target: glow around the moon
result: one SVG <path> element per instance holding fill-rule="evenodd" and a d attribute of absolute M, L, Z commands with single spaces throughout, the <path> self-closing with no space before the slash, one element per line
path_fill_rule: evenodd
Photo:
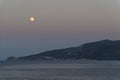
<path fill-rule="evenodd" d="M 35 21 L 35 17 L 30 17 L 30 21 L 33 22 Z"/>

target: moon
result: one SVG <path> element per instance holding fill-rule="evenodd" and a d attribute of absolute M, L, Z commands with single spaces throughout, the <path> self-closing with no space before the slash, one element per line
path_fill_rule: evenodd
<path fill-rule="evenodd" d="M 35 21 L 35 17 L 30 17 L 29 21 L 30 19 L 30 22 L 34 22 Z"/>

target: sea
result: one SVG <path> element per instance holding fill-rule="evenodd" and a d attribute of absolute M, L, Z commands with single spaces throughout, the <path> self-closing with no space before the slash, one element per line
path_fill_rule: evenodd
<path fill-rule="evenodd" d="M 89 61 L 71 60 L 64 60 L 62 61 L 48 61 L 30 62 L 26 62 L 22 63 L 12 62 L 4 64 L 0 64 L 0 80 L 120 80 L 120 61 Z"/>

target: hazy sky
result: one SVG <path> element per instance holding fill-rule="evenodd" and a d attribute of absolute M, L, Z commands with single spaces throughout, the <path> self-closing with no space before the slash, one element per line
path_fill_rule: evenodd
<path fill-rule="evenodd" d="M 120 39 L 120 0 L 0 0 L 0 59 L 7 58 L 5 57 L 12 56 L 17 56 L 28 55 L 33 54 L 52 49 L 63 48 L 73 46 L 78 46 L 83 43 L 88 42 L 105 39 L 111 39 L 116 40 Z M 36 21 L 31 23 L 28 18 L 32 16 L 36 17 Z"/>

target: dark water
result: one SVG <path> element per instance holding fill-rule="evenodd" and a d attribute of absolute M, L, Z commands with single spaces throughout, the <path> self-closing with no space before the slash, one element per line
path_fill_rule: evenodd
<path fill-rule="evenodd" d="M 18 64 L 2 65 L 0 67 L 0 80 L 120 80 L 120 62 L 118 61 L 87 61 L 82 61 L 75 63 L 74 61 L 72 62 L 66 62 L 58 64 L 59 63 L 43 63 L 45 62 L 38 64 Z"/>

